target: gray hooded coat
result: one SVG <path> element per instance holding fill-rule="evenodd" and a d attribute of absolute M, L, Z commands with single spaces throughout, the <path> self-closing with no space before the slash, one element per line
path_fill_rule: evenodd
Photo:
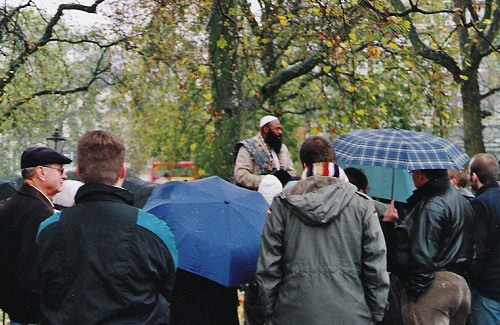
<path fill-rule="evenodd" d="M 266 325 L 281 324 L 350 324 L 370 324 L 383 319 L 389 287 L 389 280 L 386 268 L 386 247 L 382 231 L 370 198 L 358 192 L 352 184 L 343 182 L 335 178 L 322 176 L 313 176 L 299 182 L 293 187 L 274 199 L 271 207 L 272 211 L 265 224 L 257 270 L 257 280 L 262 310 L 267 319 Z"/>

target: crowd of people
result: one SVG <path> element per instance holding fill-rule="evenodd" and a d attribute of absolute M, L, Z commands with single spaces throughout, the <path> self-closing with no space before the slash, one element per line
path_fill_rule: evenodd
<path fill-rule="evenodd" d="M 281 123 L 276 116 L 265 116 L 260 121 L 260 130 L 255 136 L 237 144 L 233 179 L 236 185 L 261 193 L 270 207 L 261 238 L 260 252 L 256 267 L 255 281 L 238 287 L 226 288 L 196 274 L 178 268 L 178 255 L 174 236 L 167 224 L 148 212 L 133 206 L 133 195 L 122 187 L 126 176 L 125 145 L 115 134 L 100 130 L 87 132 L 78 141 L 77 174 L 83 182 L 68 182 L 64 167 L 71 159 L 47 147 L 28 147 L 21 156 L 21 169 L 24 183 L 0 210 L 0 308 L 9 315 L 11 324 L 158 324 L 231 325 L 239 323 L 237 289 L 244 290 L 244 321 L 246 325 L 303 324 L 500 324 L 500 209 L 499 162 L 494 156 L 484 153 L 474 155 L 465 169 L 458 171 L 442 169 L 419 169 L 409 171 L 416 189 L 404 204 L 370 197 L 368 178 L 360 168 L 340 168 L 332 143 L 323 136 L 309 136 L 298 150 L 303 172 L 297 174 L 290 152 L 284 143 Z M 62 197 L 63 187 L 68 187 L 69 197 Z"/>

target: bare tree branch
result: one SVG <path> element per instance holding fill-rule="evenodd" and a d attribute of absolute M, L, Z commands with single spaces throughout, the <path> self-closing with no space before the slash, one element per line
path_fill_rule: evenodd
<path fill-rule="evenodd" d="M 490 89 L 490 90 L 483 94 L 481 94 L 481 100 L 482 100 L 490 96 L 495 94 L 496 92 L 500 91 L 500 86 L 493 88 Z"/>

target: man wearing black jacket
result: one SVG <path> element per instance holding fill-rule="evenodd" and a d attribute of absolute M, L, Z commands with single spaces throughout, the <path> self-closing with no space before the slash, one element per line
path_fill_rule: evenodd
<path fill-rule="evenodd" d="M 171 301 L 178 258 L 174 238 L 167 225 L 155 216 L 133 206 L 133 195 L 121 187 L 126 176 L 125 147 L 122 141 L 110 132 L 98 130 L 87 132 L 78 141 L 78 160 L 77 173 L 85 184 L 78 189 L 75 198 L 75 206 L 63 210 L 41 223 L 37 237 L 39 248 L 41 283 L 41 308 L 42 324 L 169 324 Z"/>
<path fill-rule="evenodd" d="M 500 189 L 498 181 L 499 171 L 499 161 L 490 154 L 481 153 L 474 156 L 471 160 L 469 167 L 473 189 L 477 191 L 476 196 L 471 202 L 475 213 L 476 233 L 476 258 L 471 276 L 472 305 L 471 316 L 475 324 L 500 324 Z"/>
<path fill-rule="evenodd" d="M 67 179 L 63 165 L 73 162 L 69 158 L 48 147 L 32 147 L 25 149 L 21 157 L 21 171 L 24 182 L 19 190 L 6 204 L 0 211 L 0 308 L 8 314 L 11 322 L 20 323 L 36 323 L 40 322 L 39 307 L 39 277 L 36 271 L 37 249 L 35 239 L 39 224 L 54 213 L 52 198 L 62 190 L 63 181 Z"/>
<path fill-rule="evenodd" d="M 411 170 L 413 181 L 417 189 L 407 201 L 410 212 L 402 225 L 396 228 L 399 237 L 398 260 L 399 265 L 398 274 L 404 285 L 404 292 L 402 298 L 402 312 L 404 324 L 464 324 L 470 309 L 470 292 L 465 278 L 473 258 L 474 213 L 470 204 L 451 184 L 448 177 L 447 170 L 439 169 Z"/>

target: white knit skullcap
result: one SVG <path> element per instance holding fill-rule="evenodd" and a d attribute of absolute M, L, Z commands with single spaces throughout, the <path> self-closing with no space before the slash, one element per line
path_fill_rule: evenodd
<path fill-rule="evenodd" d="M 272 204 L 271 203 L 274 197 L 281 192 L 282 192 L 283 188 L 282 184 L 278 178 L 276 176 L 267 174 L 263 177 L 260 183 L 258 189 L 259 194 L 260 192 L 270 206 Z"/>
<path fill-rule="evenodd" d="M 70 207 L 74 205 L 74 201 L 75 195 L 80 186 L 84 185 L 83 184 L 82 182 L 75 180 L 65 180 L 63 183 L 62 190 L 54 196 L 53 201 L 54 204 L 57 204 L 66 207 Z"/>
<path fill-rule="evenodd" d="M 264 116 L 260 121 L 260 128 L 261 128 L 270 122 L 277 120 L 279 119 L 275 116 L 273 116 L 267 115 L 269 116 Z"/>

